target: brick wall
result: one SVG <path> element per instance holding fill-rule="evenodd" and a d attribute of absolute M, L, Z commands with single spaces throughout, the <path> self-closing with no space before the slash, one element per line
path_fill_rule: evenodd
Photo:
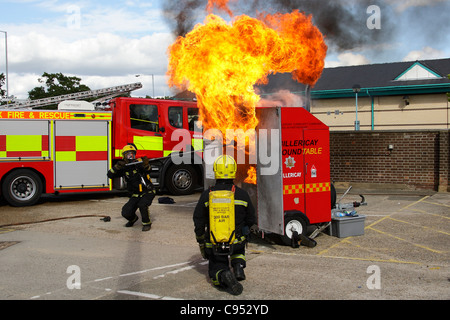
<path fill-rule="evenodd" d="M 449 130 L 442 131 L 425 130 L 421 131 L 354 131 L 330 132 L 331 179 L 337 183 L 343 182 L 393 185 L 416 189 L 429 189 L 439 191 L 449 191 Z M 389 145 L 393 146 L 392 150 L 387 149 Z"/>

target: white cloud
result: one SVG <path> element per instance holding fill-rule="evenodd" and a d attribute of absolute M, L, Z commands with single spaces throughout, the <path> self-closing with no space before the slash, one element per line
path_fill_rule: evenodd
<path fill-rule="evenodd" d="M 167 77 L 164 75 L 160 75 L 142 74 L 138 77 L 134 74 L 127 74 L 116 76 L 107 76 L 93 75 L 89 76 L 66 73 L 65 76 L 76 76 L 82 78 L 81 83 L 86 85 L 93 90 L 100 89 L 139 82 L 143 84 L 143 88 L 132 92 L 131 95 L 135 97 L 145 97 L 146 95 L 153 96 L 153 85 L 154 87 L 155 97 L 170 96 L 174 94 L 167 86 Z M 28 98 L 28 91 L 38 86 L 44 85 L 38 82 L 38 80 L 43 74 L 31 73 L 18 74 L 16 73 L 9 73 L 9 80 L 10 84 L 9 88 L 10 94 L 21 100 Z"/>
<path fill-rule="evenodd" d="M 131 39 L 109 33 L 102 33 L 72 42 L 66 42 L 59 38 L 33 32 L 20 36 L 12 36 L 8 38 L 9 64 L 9 71 L 18 74 L 32 74 L 41 75 L 45 72 L 54 73 L 59 72 L 76 75 L 84 79 L 88 76 L 102 76 L 107 77 L 116 76 L 123 77 L 130 74 L 152 74 L 163 77 L 166 71 L 167 63 L 167 48 L 173 42 L 170 34 L 159 33 L 135 39 Z M 10 80 L 11 93 L 22 97 L 27 91 L 31 90 L 34 86 L 26 88 L 22 85 L 17 87 L 12 86 L 13 79 Z M 116 83 L 113 85 L 119 85 L 124 83 Z"/>
<path fill-rule="evenodd" d="M 345 52 L 347 53 L 342 53 L 337 56 L 338 61 L 334 60 L 326 60 L 325 65 L 326 68 L 330 68 L 334 67 L 345 66 L 359 65 L 370 64 L 370 62 L 364 55 L 360 54 L 356 54 L 349 52 Z"/>
<path fill-rule="evenodd" d="M 409 52 L 403 59 L 402 61 L 407 61 L 426 60 L 435 59 L 448 58 L 444 52 L 445 51 L 438 50 L 428 46 L 426 46 L 421 50 L 417 50 Z"/>
<path fill-rule="evenodd" d="M 82 0 L 68 3 L 53 0 L 43 1 L 24 1 L 24 5 L 30 6 L 34 5 L 36 10 L 43 10 L 50 14 L 28 23 L 22 21 L 0 24 L 0 30 L 8 30 L 9 81 L 10 93 L 22 99 L 27 97 L 27 92 L 39 84 L 36 80 L 45 72 L 53 73 L 61 72 L 67 75 L 74 75 L 82 78 L 82 82 L 95 89 L 140 81 L 144 83 L 145 94 L 152 95 L 152 82 L 145 77 L 135 79 L 134 74 L 148 75 L 153 73 L 155 80 L 155 92 L 158 96 L 169 92 L 164 79 L 167 66 L 167 48 L 175 40 L 163 20 L 162 12 L 155 8 L 153 3 L 136 0 L 126 1 L 121 5 L 116 2 L 90 2 Z M 4 60 L 4 46 L 0 43 L 0 61 Z"/>
<path fill-rule="evenodd" d="M 14 73 L 9 73 L 9 95 L 12 95 L 20 99 L 24 99 L 28 98 L 28 91 L 32 90 L 34 87 L 42 85 L 38 81 L 39 75 L 31 73 L 20 74 Z"/>

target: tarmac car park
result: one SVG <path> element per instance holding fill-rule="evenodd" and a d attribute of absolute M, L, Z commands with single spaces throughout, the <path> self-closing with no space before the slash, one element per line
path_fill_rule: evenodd
<path fill-rule="evenodd" d="M 120 210 L 126 199 L 121 194 L 46 196 L 33 207 L 12 207 L 4 203 L 0 204 L 0 257 L 0 299 L 47 300 L 97 299 L 104 300 L 139 299 L 160 300 L 170 299 L 197 300 L 227 300 L 236 298 L 216 289 L 205 279 L 207 264 L 200 256 L 193 231 L 192 214 L 200 193 L 174 197 L 174 204 L 159 204 L 156 197 L 151 212 L 154 224 L 150 233 L 143 233 L 134 228 L 124 228 Z M 359 193 L 364 193 L 368 205 L 357 208 L 357 212 L 366 216 L 363 235 L 341 238 L 329 235 L 326 229 L 316 237 L 317 245 L 312 248 L 302 246 L 295 248 L 283 244 L 277 237 L 253 235 L 247 249 L 247 278 L 240 300 L 309 300 L 336 299 L 343 300 L 390 299 L 448 300 L 450 296 L 450 271 L 448 246 L 450 231 L 450 194 L 421 191 L 381 190 L 353 190 L 346 197 L 348 201 L 359 201 Z M 346 190 L 337 189 L 338 198 Z M 104 216 L 111 216 L 111 221 L 105 221 Z"/>

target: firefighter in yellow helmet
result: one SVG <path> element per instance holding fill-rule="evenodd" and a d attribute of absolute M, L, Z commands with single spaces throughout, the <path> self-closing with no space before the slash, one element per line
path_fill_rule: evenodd
<path fill-rule="evenodd" d="M 249 228 L 256 224 L 256 219 L 255 210 L 248 194 L 246 191 L 234 185 L 233 181 L 236 177 L 237 165 L 233 157 L 225 155 L 217 158 L 213 165 L 216 181 L 214 186 L 203 192 L 196 206 L 193 217 L 194 222 L 196 239 L 199 244 L 202 257 L 209 260 L 208 274 L 214 285 L 225 288 L 225 290 L 234 295 L 240 295 L 244 287 L 238 282 L 246 279 L 244 269 L 246 266 L 245 249 L 246 239 Z M 209 206 L 210 192 L 224 190 L 234 191 L 235 238 L 230 255 L 222 255 L 215 251 L 210 235 Z M 230 263 L 233 270 L 231 273 Z"/>
<path fill-rule="evenodd" d="M 136 212 L 138 208 L 140 210 L 142 222 L 142 231 L 148 231 L 151 227 L 151 222 L 149 214 L 149 208 L 155 196 L 155 192 L 150 179 L 150 172 L 151 168 L 149 163 L 149 159 L 145 156 L 136 160 L 137 148 L 132 144 L 127 144 L 122 150 L 123 160 L 120 160 L 107 172 L 107 176 L 111 179 L 118 177 L 124 177 L 126 182 L 130 197 L 129 201 L 122 207 L 122 216 L 129 221 L 124 225 L 131 228 L 138 219 Z"/>

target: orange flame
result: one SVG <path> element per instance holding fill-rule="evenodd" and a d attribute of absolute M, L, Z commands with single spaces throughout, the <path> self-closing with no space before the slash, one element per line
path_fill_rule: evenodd
<path fill-rule="evenodd" d="M 256 184 L 257 180 L 256 168 L 254 166 L 250 166 L 247 172 L 247 178 L 243 181 L 246 183 L 252 184 Z"/>
<path fill-rule="evenodd" d="M 207 8 L 206 9 L 210 15 L 212 12 L 215 5 L 217 8 L 222 10 L 228 13 L 231 18 L 233 15 L 232 11 L 228 8 L 228 4 L 229 0 L 208 0 Z"/>
<path fill-rule="evenodd" d="M 231 24 L 213 14 L 208 15 L 203 24 L 198 24 L 184 37 L 178 37 L 168 50 L 169 56 L 169 65 L 168 69 L 169 85 L 195 93 L 204 130 L 219 129 L 225 138 L 226 129 L 255 129 L 258 123 L 255 113 L 255 108 L 260 98 L 254 90 L 254 84 L 267 84 L 269 74 L 290 72 L 296 81 L 313 86 L 321 76 L 327 49 L 323 35 L 312 23 L 311 18 L 296 10 L 289 14 L 260 14 L 257 19 L 244 15 L 234 18 Z M 228 0 L 208 0 L 208 10 L 212 10 L 213 5 L 232 14 L 227 5 Z"/>

